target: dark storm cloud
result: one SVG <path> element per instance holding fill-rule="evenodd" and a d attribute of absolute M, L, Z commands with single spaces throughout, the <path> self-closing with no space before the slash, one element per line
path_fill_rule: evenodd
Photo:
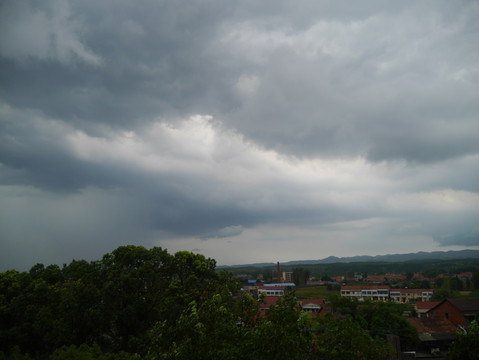
<path fill-rule="evenodd" d="M 66 256 L 71 248 L 86 256 L 99 256 L 118 244 L 132 242 L 156 244 L 168 239 L 183 240 L 186 247 L 196 248 L 195 239 L 203 239 L 202 248 L 226 238 L 261 239 L 268 232 L 287 237 L 325 238 L 346 248 L 372 239 L 435 240 L 438 245 L 478 245 L 473 235 L 477 233 L 473 219 L 478 212 L 479 156 L 479 54 L 478 3 L 469 1 L 382 2 L 268 1 L 261 2 L 187 1 L 90 1 L 74 2 L 50 0 L 42 2 L 3 1 L 0 5 L 0 195 L 0 235 L 5 259 L 21 262 L 21 250 L 30 246 L 33 252 L 48 243 L 42 253 L 47 262 Z"/>
<path fill-rule="evenodd" d="M 479 246 L 479 233 L 478 232 L 474 233 L 460 233 L 452 235 L 445 235 L 441 236 L 436 239 L 437 242 L 444 246 L 452 245 L 475 246 Z"/>
<path fill-rule="evenodd" d="M 477 4 L 464 3 L 449 13 L 431 11 L 421 22 L 417 22 L 412 12 L 426 9 L 404 7 L 397 15 L 378 13 L 352 22 L 322 21 L 301 33 L 279 27 L 272 31 L 253 23 L 228 38 L 236 41 L 236 45 L 256 62 L 256 69 L 250 71 L 258 77 L 258 85 L 251 97 L 236 114 L 235 126 L 249 136 L 276 149 L 301 155 L 348 156 L 359 153 L 374 161 L 402 159 L 408 161 L 431 162 L 478 152 L 477 137 L 477 79 L 479 74 L 475 64 L 479 57 L 472 44 L 477 44 L 473 13 L 477 12 Z M 246 39 L 251 39 L 253 46 L 248 49 Z"/>
<path fill-rule="evenodd" d="M 33 53 L 21 55 L 7 53 L 2 62 L 2 86 L 0 96 L 13 105 L 23 107 L 34 107 L 43 111 L 46 115 L 80 123 L 82 121 L 107 123 L 111 125 L 132 126 L 153 116 L 175 113 L 203 112 L 212 107 L 223 108 L 233 101 L 228 97 L 228 75 L 215 56 L 207 51 L 207 46 L 214 34 L 219 17 L 224 11 L 215 2 L 199 5 L 164 2 L 136 4 L 114 2 L 72 4 L 64 18 L 76 21 L 78 25 L 75 34 L 100 61 L 93 64 L 75 56 L 63 62 L 54 53 L 49 57 Z M 33 15 L 39 13 L 47 17 L 52 7 L 59 5 L 54 2 L 45 2 L 28 11 Z M 17 13 L 27 6 L 8 1 L 4 7 L 14 8 Z M 26 22 L 30 17 L 18 15 L 19 19 Z M 64 28 L 52 29 L 55 35 Z M 50 15 L 53 22 L 56 16 Z M 5 17 L 9 14 L 3 11 Z"/>
<path fill-rule="evenodd" d="M 478 144 L 471 132 L 474 116 L 479 110 L 477 99 L 477 60 L 475 19 L 476 5 L 466 1 L 453 7 L 445 3 L 434 6 L 414 3 L 390 6 L 374 2 L 359 6 L 343 3 L 334 6 L 307 2 L 301 7 L 285 3 L 241 6 L 212 1 L 200 4 L 188 2 L 147 2 L 131 4 L 119 2 L 85 2 L 72 4 L 62 12 L 53 11 L 59 4 L 53 1 L 29 6 L 6 1 L 4 16 L 16 14 L 20 22 L 43 15 L 46 24 L 54 23 L 46 34 L 52 36 L 65 29 L 82 47 L 83 51 L 99 60 L 94 62 L 76 48 L 57 41 L 29 54 L 10 51 L 2 60 L 0 97 L 14 106 L 40 108 L 46 115 L 69 121 L 92 131 L 87 123 L 102 123 L 132 128 L 156 116 L 182 116 L 194 113 L 211 113 L 251 138 L 271 148 L 302 156 L 348 156 L 365 155 L 373 161 L 401 159 L 423 162 L 436 161 L 479 151 Z M 250 99 L 236 92 L 235 84 L 245 75 L 259 76 L 259 85 Z M 415 21 L 423 12 L 426 16 L 421 23 Z M 265 37 L 266 44 L 256 42 L 256 38 Z M 7 51 L 11 46 L 6 38 L 3 42 Z M 456 126 L 456 133 L 451 134 L 449 129 Z"/>

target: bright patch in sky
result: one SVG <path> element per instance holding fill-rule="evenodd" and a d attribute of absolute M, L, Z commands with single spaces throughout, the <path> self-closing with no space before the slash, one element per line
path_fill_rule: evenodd
<path fill-rule="evenodd" d="M 270 1 L 258 3 L 216 2 L 78 2 L 50 0 L 34 4 L 8 0 L 0 5 L 0 258 L 1 267 L 26 269 L 38 262 L 62 264 L 78 258 L 94 259 L 124 243 L 166 247 L 169 251 L 193 250 L 215 258 L 219 264 L 232 264 L 359 255 L 458 249 L 479 247 L 479 34 L 476 26 L 479 10 L 477 2 L 452 3 L 448 1 L 385 3 L 372 0 L 359 3 L 344 2 Z"/>

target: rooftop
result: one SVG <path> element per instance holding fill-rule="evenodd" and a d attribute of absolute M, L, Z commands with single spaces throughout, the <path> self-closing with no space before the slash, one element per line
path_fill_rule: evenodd
<path fill-rule="evenodd" d="M 389 285 L 347 285 L 341 287 L 341 290 L 377 290 L 382 289 L 380 290 L 386 289 L 390 289 Z"/>
<path fill-rule="evenodd" d="M 449 338 L 451 339 L 455 337 L 455 334 L 457 330 L 456 326 L 449 320 L 445 318 L 407 318 L 411 325 L 413 325 L 418 330 L 419 338 L 423 341 L 429 341 L 440 338 L 444 339 Z"/>
<path fill-rule="evenodd" d="M 445 300 L 448 301 L 458 309 L 461 311 L 479 311 L 479 298 L 461 298 L 457 299 L 449 299 Z"/>
<path fill-rule="evenodd" d="M 428 310 L 434 307 L 440 303 L 440 301 L 420 301 L 416 303 L 416 308 L 419 310 Z"/>

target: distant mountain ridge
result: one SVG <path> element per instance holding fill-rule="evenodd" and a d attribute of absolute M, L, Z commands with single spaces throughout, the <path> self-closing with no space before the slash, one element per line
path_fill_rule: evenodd
<path fill-rule="evenodd" d="M 465 249 L 467 250 L 449 251 L 419 252 L 415 253 L 397 254 L 393 254 L 370 256 L 366 255 L 349 257 L 342 257 L 330 256 L 324 259 L 312 260 L 297 260 L 286 262 L 281 262 L 281 265 L 287 266 L 294 265 L 328 264 L 335 263 L 367 262 L 400 262 L 426 260 L 443 260 L 454 259 L 475 258 L 479 258 L 479 250 Z M 225 266 L 217 266 L 220 268 L 224 268 L 245 267 L 249 266 L 254 267 L 261 267 L 274 265 L 274 263 L 257 263 L 253 264 L 249 264 Z"/>

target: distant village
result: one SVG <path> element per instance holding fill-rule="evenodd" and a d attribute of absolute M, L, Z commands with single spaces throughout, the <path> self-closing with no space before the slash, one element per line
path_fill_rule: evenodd
<path fill-rule="evenodd" d="M 342 276 L 331 277 L 326 281 L 319 280 L 309 277 L 302 287 L 328 286 L 331 290 L 339 291 L 339 296 L 351 299 L 355 299 L 359 302 L 370 301 L 386 301 L 402 304 L 409 304 L 411 310 L 404 312 L 403 316 L 417 329 L 421 344 L 416 351 L 409 354 L 403 354 L 403 359 L 410 358 L 427 358 L 442 359 L 450 345 L 454 340 L 458 331 L 466 332 L 471 322 L 479 317 L 479 298 L 466 297 L 471 292 L 465 291 L 460 292 L 465 297 L 457 298 L 447 298 L 439 301 L 434 299 L 434 289 L 430 286 L 447 279 L 453 278 L 463 283 L 464 288 L 468 288 L 473 276 L 473 272 L 463 272 L 458 274 L 440 274 L 435 278 L 427 278 L 420 274 L 398 274 L 366 275 L 356 274 L 352 277 Z M 265 316 L 267 310 L 286 294 L 297 289 L 297 285 L 292 280 L 294 272 L 282 271 L 278 262 L 274 281 L 266 282 L 260 273 L 257 279 L 253 279 L 250 274 L 240 274 L 234 275 L 242 281 L 242 290 L 261 300 L 261 316 Z M 323 316 L 334 311 L 327 299 L 310 298 L 298 300 L 298 308 L 302 311 L 309 312 L 314 316 Z M 403 283 L 424 284 L 429 284 L 429 288 L 418 288 L 400 287 Z"/>

